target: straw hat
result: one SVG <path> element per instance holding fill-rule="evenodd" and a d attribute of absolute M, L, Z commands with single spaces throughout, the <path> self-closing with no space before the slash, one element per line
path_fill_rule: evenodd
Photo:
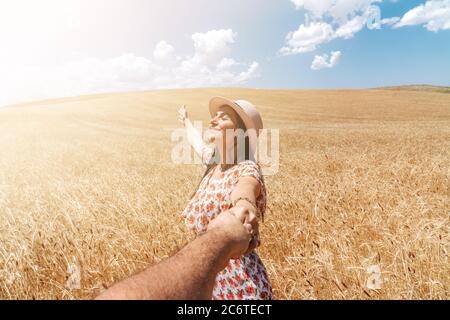
<path fill-rule="evenodd" d="M 239 100 L 233 101 L 223 97 L 215 97 L 210 100 L 209 109 L 211 116 L 214 116 L 221 106 L 229 106 L 234 109 L 243 121 L 247 129 L 255 129 L 257 136 L 259 136 L 259 132 L 263 127 L 263 123 L 260 114 L 257 110 L 253 104 L 245 100 Z"/>

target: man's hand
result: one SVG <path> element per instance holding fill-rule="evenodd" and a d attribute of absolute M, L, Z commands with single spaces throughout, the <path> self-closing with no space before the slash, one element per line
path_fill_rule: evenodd
<path fill-rule="evenodd" d="M 247 251 L 251 238 L 253 230 L 252 226 L 249 224 L 244 224 L 246 217 L 244 210 L 235 210 L 234 208 L 221 213 L 208 224 L 207 232 L 212 233 L 217 233 L 226 244 L 229 252 L 227 259 L 236 259 L 242 256 Z"/>
<path fill-rule="evenodd" d="M 254 249 L 249 250 L 252 245 L 252 235 L 259 230 L 258 229 L 257 220 L 255 215 L 248 212 L 244 207 L 234 207 L 227 211 L 222 212 L 213 220 L 208 224 L 208 232 L 216 232 L 220 233 L 224 240 L 228 242 L 230 255 L 229 256 L 230 259 L 236 259 L 249 252 Z"/>

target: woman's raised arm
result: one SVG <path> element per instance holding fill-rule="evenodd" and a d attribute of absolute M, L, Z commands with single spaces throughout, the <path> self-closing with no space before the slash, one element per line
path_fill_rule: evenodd
<path fill-rule="evenodd" d="M 193 125 L 188 116 L 188 115 L 185 104 L 179 110 L 179 121 L 185 126 L 187 134 L 187 137 L 190 144 L 194 149 L 197 154 L 201 157 L 206 147 L 206 145 L 204 142 L 200 133 Z"/>

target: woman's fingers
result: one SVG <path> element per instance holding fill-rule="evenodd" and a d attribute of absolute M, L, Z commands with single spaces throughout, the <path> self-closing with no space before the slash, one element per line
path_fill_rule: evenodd
<path fill-rule="evenodd" d="M 243 255 L 247 255 L 257 248 L 260 244 L 259 231 L 259 221 L 255 213 L 248 210 L 246 207 L 233 207 L 227 211 L 229 213 L 235 216 L 243 225 L 248 233 L 251 237 L 248 242 L 248 246 Z M 233 258 L 238 258 L 237 256 Z"/>
<path fill-rule="evenodd" d="M 179 114 L 182 115 L 183 113 L 183 115 L 187 113 L 186 106 L 185 105 L 181 106 L 178 110 Z"/>
<path fill-rule="evenodd" d="M 246 255 L 250 253 L 257 248 L 258 244 L 258 241 L 256 237 L 252 237 L 250 241 L 249 246 L 244 254 L 245 255 Z"/>
<path fill-rule="evenodd" d="M 256 232 L 258 232 L 259 228 L 259 220 L 257 216 L 254 212 L 249 210 L 248 208 L 240 206 L 238 206 L 230 209 L 230 213 L 231 211 L 242 223 L 251 225 L 252 229 Z"/>
<path fill-rule="evenodd" d="M 255 228 L 258 228 L 259 224 L 259 219 L 258 219 L 256 214 L 253 212 L 249 212 L 247 221 Z"/>
<path fill-rule="evenodd" d="M 253 235 L 254 233 L 254 231 L 252 225 L 250 224 L 245 223 L 244 226 L 247 230 L 249 233 Z"/>
<path fill-rule="evenodd" d="M 259 220 L 256 214 L 252 211 L 244 207 L 238 206 L 230 209 L 229 212 L 236 216 L 244 225 L 247 230 L 252 236 L 251 241 L 250 239 L 249 246 L 245 253 L 245 255 L 251 252 L 257 248 L 260 244 L 259 235 Z"/>
<path fill-rule="evenodd" d="M 185 120 L 188 116 L 186 108 L 186 106 L 184 105 L 180 107 L 178 111 L 179 117 L 179 121 L 182 123 L 184 123 Z"/>

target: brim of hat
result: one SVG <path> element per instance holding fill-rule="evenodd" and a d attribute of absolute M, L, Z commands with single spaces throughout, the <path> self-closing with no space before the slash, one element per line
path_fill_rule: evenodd
<path fill-rule="evenodd" d="M 238 104 L 233 101 L 223 97 L 215 97 L 210 100 L 209 107 L 210 114 L 213 118 L 214 117 L 218 110 L 223 106 L 230 106 L 240 117 L 244 123 L 246 127 L 246 129 L 255 129 L 256 127 L 254 122 L 253 121 L 247 114 Z M 259 134 L 259 132 L 256 133 Z"/>

